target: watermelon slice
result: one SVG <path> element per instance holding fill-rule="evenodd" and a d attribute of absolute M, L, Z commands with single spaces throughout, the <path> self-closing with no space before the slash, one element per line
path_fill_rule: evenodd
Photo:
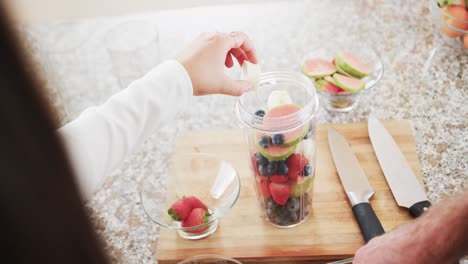
<path fill-rule="evenodd" d="M 327 76 L 323 78 L 324 80 L 334 85 L 336 85 L 336 84 L 332 76 Z"/>
<path fill-rule="evenodd" d="M 339 87 L 331 83 L 326 83 L 328 84 L 324 85 L 321 91 L 322 92 L 332 94 L 341 94 L 345 95 L 346 94 L 350 94 L 350 92 L 346 91 Z"/>
<path fill-rule="evenodd" d="M 321 91 L 323 88 L 327 83 L 328 82 L 323 79 L 318 79 L 314 82 L 314 86 L 315 86 L 317 90 Z"/>
<path fill-rule="evenodd" d="M 305 61 L 303 66 L 302 68 L 302 72 L 307 76 L 311 78 L 319 78 L 332 75 L 332 74 L 336 72 L 335 66 L 329 61 L 322 59 L 316 58 L 314 59 L 309 59 Z"/>
<path fill-rule="evenodd" d="M 256 146 L 258 150 L 263 156 L 269 160 L 282 160 L 286 158 L 293 153 L 294 153 L 295 149 L 295 145 L 291 146 L 274 145 L 270 145 L 268 148 L 264 148 L 258 144 L 258 142 L 257 141 Z"/>
<path fill-rule="evenodd" d="M 339 52 L 335 59 L 336 63 L 336 65 L 346 72 L 357 78 L 362 78 L 370 74 L 370 69 L 368 65 L 357 58 L 352 54 L 349 52 Z"/>
<path fill-rule="evenodd" d="M 337 73 L 337 74 L 332 75 L 338 87 L 342 88 L 342 89 L 352 93 L 355 93 L 360 91 L 365 88 L 365 84 L 362 80 L 351 77 L 348 77 Z"/>
<path fill-rule="evenodd" d="M 334 66 L 336 67 L 337 72 L 341 74 L 349 77 L 353 77 L 353 76 L 344 70 L 338 65 Z"/>
<path fill-rule="evenodd" d="M 307 133 L 310 127 L 310 123 L 306 123 L 305 125 L 298 128 L 289 132 L 283 133 L 284 137 L 284 143 L 277 148 L 279 146 L 271 145 L 266 149 L 258 145 L 258 143 L 261 137 L 269 134 L 262 132 L 256 132 L 256 140 L 259 150 L 262 154 L 266 153 L 270 153 L 272 155 L 264 155 L 265 157 L 270 159 L 268 156 L 272 157 L 276 160 L 281 157 L 287 153 L 292 154 L 290 147 L 294 147 L 298 142 L 302 140 Z M 284 105 L 277 106 L 272 109 L 268 111 L 264 117 L 264 121 L 265 120 L 287 116 L 291 115 L 299 111 L 302 107 L 292 104 L 282 104 Z M 287 156 L 283 157 L 286 158 Z"/>
<path fill-rule="evenodd" d="M 309 177 L 299 176 L 296 181 L 291 187 L 291 196 L 295 197 L 299 197 L 302 195 L 309 189 L 311 182 L 312 177 Z"/>

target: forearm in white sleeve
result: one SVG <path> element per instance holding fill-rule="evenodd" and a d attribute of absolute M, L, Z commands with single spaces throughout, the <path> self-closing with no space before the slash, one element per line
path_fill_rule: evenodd
<path fill-rule="evenodd" d="M 131 83 L 129 87 L 116 94 L 100 106 L 88 108 L 76 119 L 59 129 L 58 132 L 66 146 L 72 165 L 78 178 L 78 184 L 86 200 L 101 184 L 105 176 L 111 174 L 129 153 L 130 153 L 148 137 L 156 126 L 158 126 L 174 117 L 179 110 L 187 106 L 193 93 L 192 84 L 190 78 L 182 65 L 176 61 L 167 61 L 152 70 L 142 78 Z"/>

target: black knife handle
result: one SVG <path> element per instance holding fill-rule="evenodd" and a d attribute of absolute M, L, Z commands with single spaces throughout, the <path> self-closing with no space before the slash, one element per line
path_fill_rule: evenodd
<path fill-rule="evenodd" d="M 428 210 L 431 205 L 432 204 L 428 201 L 422 201 L 412 205 L 409 209 L 409 211 L 412 217 L 416 218 L 420 216 L 425 212 Z"/>
<path fill-rule="evenodd" d="M 385 232 L 380 222 L 371 206 L 368 202 L 365 202 L 354 205 L 352 208 L 354 215 L 356 218 L 362 233 L 366 242 L 366 243 L 373 238 L 380 235 L 384 234 Z"/>

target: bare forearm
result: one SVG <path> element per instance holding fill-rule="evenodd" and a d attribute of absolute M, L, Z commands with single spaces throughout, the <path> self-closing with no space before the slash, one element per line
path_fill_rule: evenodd
<path fill-rule="evenodd" d="M 402 226 L 382 236 L 374 238 L 357 252 L 353 263 L 358 264 L 376 263 L 387 264 L 427 264 L 425 263 L 449 264 L 468 253 L 468 190 L 463 193 L 433 206 L 430 210 L 421 217 L 413 222 Z"/>
<path fill-rule="evenodd" d="M 468 190 L 462 194 L 451 198 L 436 205 L 427 212 L 424 216 L 417 220 L 412 226 L 415 242 L 422 246 L 419 247 L 422 255 L 427 255 L 428 260 L 430 260 L 434 263 L 452 263 L 451 261 L 459 258 L 468 253 Z"/>

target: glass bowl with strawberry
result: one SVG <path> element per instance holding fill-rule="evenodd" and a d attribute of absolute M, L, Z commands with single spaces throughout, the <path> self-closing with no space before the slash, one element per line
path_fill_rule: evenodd
<path fill-rule="evenodd" d="M 353 110 L 357 107 L 362 94 L 377 85 L 383 75 L 384 69 L 383 65 L 380 59 L 377 55 L 371 48 L 358 46 L 354 47 L 342 47 L 345 45 L 327 45 L 327 48 L 320 47 L 315 49 L 304 58 L 302 69 L 303 74 L 310 78 L 314 83 L 315 88 L 320 96 L 322 104 L 328 111 L 337 112 L 348 112 Z"/>
<path fill-rule="evenodd" d="M 444 46 L 446 46 L 462 50 L 466 53 L 468 53 L 468 0 L 430 0 L 430 13 L 431 19 L 436 28 L 436 31 L 440 33 L 436 35 L 443 39 Z"/>
<path fill-rule="evenodd" d="M 161 181 L 147 179 L 142 185 L 140 193 L 140 201 L 145 212 L 150 219 L 161 227 L 176 231 L 182 238 L 195 240 L 206 237 L 214 233 L 218 226 L 220 219 L 224 217 L 236 203 L 240 193 L 240 179 L 237 172 L 230 163 L 211 154 L 192 153 L 194 154 L 176 154 L 173 159 L 170 174 L 167 178 L 167 188 L 161 185 Z"/>

